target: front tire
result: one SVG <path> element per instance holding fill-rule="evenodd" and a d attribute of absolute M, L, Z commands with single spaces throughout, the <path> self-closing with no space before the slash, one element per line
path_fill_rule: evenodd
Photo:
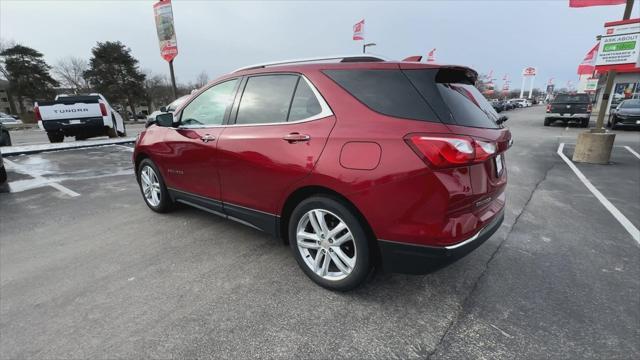
<path fill-rule="evenodd" d="M 145 159 L 139 164 L 137 176 L 140 188 L 144 201 L 150 209 L 156 212 L 163 213 L 168 211 L 173 207 L 173 203 L 169 195 L 164 182 L 156 165 L 149 159 Z"/>
<path fill-rule="evenodd" d="M 299 265 L 308 277 L 319 285 L 331 290 L 346 291 L 353 289 L 363 284 L 371 270 L 369 243 L 363 225 L 353 212 L 340 200 L 325 196 L 314 196 L 303 201 L 294 209 L 289 220 L 288 232 L 291 246 L 294 256 Z"/>

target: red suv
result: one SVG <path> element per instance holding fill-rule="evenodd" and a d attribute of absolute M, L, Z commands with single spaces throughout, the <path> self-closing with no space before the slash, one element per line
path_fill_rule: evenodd
<path fill-rule="evenodd" d="M 137 178 L 146 204 L 154 211 L 167 212 L 176 201 L 248 225 L 289 242 L 300 268 L 315 282 L 329 289 L 348 290 L 362 283 L 374 267 L 395 272 L 421 274 L 455 260 L 480 245 L 502 224 L 507 177 L 503 154 L 511 144 L 511 132 L 502 126 L 502 119 L 474 86 L 478 73 L 466 67 L 433 65 L 405 61 L 393 62 L 370 56 L 359 56 L 264 64 L 241 69 L 217 79 L 195 93 L 173 113 L 161 114 L 137 139 L 133 157 Z"/>

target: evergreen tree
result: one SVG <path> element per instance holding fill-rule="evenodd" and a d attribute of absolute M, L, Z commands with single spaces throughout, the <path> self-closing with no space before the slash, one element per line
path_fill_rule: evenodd
<path fill-rule="evenodd" d="M 131 50 L 118 41 L 114 42 L 107 41 L 105 42 L 100 42 L 93 48 L 88 70 L 84 72 L 84 76 L 94 88 L 112 102 L 122 104 L 127 103 L 135 117 L 135 101 L 141 99 L 145 98 L 144 84 L 145 76 L 138 68 L 138 60 L 131 55 Z M 126 110 L 123 115 L 128 118 Z"/>
<path fill-rule="evenodd" d="M 5 70 L 9 81 L 9 88 L 12 93 L 18 100 L 21 114 L 25 114 L 26 110 L 23 102 L 25 98 L 34 102 L 38 99 L 51 97 L 55 95 L 53 87 L 58 86 L 58 82 L 52 78 L 48 71 L 52 68 L 44 61 L 42 54 L 36 50 L 22 45 L 16 45 L 2 51 L 0 54 L 3 58 Z"/>

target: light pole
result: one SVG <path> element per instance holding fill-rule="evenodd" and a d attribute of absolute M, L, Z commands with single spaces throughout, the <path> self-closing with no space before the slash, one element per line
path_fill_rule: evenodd
<path fill-rule="evenodd" d="M 376 46 L 376 43 L 367 43 L 363 44 L 363 54 L 366 53 L 366 48 L 369 47 Z"/>

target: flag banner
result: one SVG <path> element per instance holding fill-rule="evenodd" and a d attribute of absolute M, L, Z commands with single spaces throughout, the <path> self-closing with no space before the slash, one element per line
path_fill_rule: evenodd
<path fill-rule="evenodd" d="M 599 41 L 585 56 L 582 62 L 579 64 L 577 72 L 578 75 L 592 74 L 595 68 L 595 63 L 596 57 L 600 43 Z"/>
<path fill-rule="evenodd" d="M 365 20 L 363 19 L 355 24 L 353 27 L 353 40 L 364 40 L 364 28 Z"/>
<path fill-rule="evenodd" d="M 427 62 L 435 62 L 435 53 L 436 49 L 434 48 L 428 53 Z"/>
<path fill-rule="evenodd" d="M 569 0 L 569 7 L 579 8 L 580 7 L 602 6 L 611 5 L 618 5 L 625 4 L 627 0 Z"/>
<path fill-rule="evenodd" d="M 174 26 L 171 0 L 161 0 L 153 5 L 156 25 L 160 48 L 161 55 L 166 61 L 170 62 L 177 56 L 178 52 L 176 36 Z"/>

